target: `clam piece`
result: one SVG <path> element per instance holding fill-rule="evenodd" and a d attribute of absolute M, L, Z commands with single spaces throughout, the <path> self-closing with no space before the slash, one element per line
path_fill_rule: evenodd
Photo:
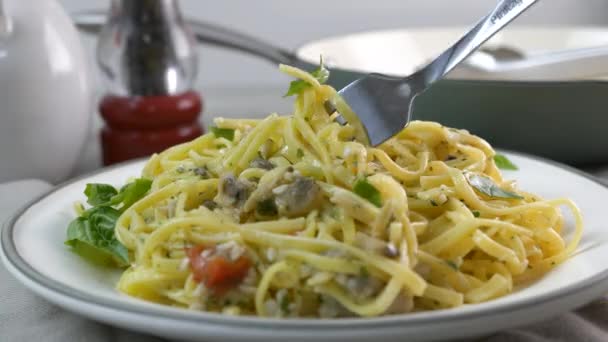
<path fill-rule="evenodd" d="M 315 180 L 309 177 L 296 177 L 292 183 L 286 184 L 276 196 L 276 202 L 279 208 L 281 214 L 289 217 L 305 215 L 320 205 L 322 200 L 322 192 L 320 187 Z"/>
<path fill-rule="evenodd" d="M 251 161 L 249 167 L 253 168 L 257 168 L 267 170 L 271 170 L 276 167 L 273 163 L 267 160 L 260 157 L 258 157 Z"/>
<path fill-rule="evenodd" d="M 220 178 L 218 194 L 215 201 L 226 206 L 241 206 L 247 199 L 252 191 L 253 185 L 248 182 L 237 179 L 232 173 L 228 173 Z"/>

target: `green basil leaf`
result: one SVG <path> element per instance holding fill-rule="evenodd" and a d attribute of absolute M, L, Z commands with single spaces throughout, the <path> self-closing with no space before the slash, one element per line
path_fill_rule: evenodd
<path fill-rule="evenodd" d="M 103 249 L 98 248 L 91 244 L 87 242 L 80 240 L 69 240 L 65 242 L 71 247 L 71 250 L 82 258 L 94 264 L 102 266 L 111 267 L 120 267 L 127 266 L 120 262 L 116 262 L 114 257 L 109 253 Z"/>
<path fill-rule="evenodd" d="M 112 251 L 113 255 L 117 257 L 113 258 L 120 261 L 116 264 L 120 267 L 124 267 L 129 265 L 129 254 L 127 248 L 115 238 L 110 242 L 110 243 L 107 248 Z"/>
<path fill-rule="evenodd" d="M 495 154 L 494 159 L 495 163 L 498 168 L 504 170 L 518 170 L 518 167 L 511 161 L 505 156 L 501 154 Z"/>
<path fill-rule="evenodd" d="M 230 141 L 233 141 L 235 132 L 234 129 L 224 128 L 220 128 L 215 126 L 211 126 L 213 127 L 210 127 L 211 132 L 217 137 L 220 138 L 224 138 Z"/>
<path fill-rule="evenodd" d="M 364 178 L 361 178 L 354 183 L 353 192 L 372 203 L 373 204 L 378 207 L 382 206 L 381 194 L 375 187 Z"/>
<path fill-rule="evenodd" d="M 302 80 L 296 80 L 291 82 L 287 92 L 286 93 L 283 97 L 288 97 L 290 96 L 299 94 L 304 90 L 311 86 L 310 84 Z"/>
<path fill-rule="evenodd" d="M 95 239 L 103 241 L 111 241 L 114 237 L 114 230 L 115 224 L 121 214 L 118 210 L 111 207 L 106 207 L 104 206 L 95 208 L 88 216 L 88 220 L 91 226 L 96 234 Z"/>
<path fill-rule="evenodd" d="M 90 230 L 89 223 L 87 219 L 83 217 L 79 217 L 70 222 L 68 227 L 67 234 L 67 239 L 66 244 L 71 244 L 72 240 L 80 239 L 85 240 L 89 239 L 90 234 Z"/>
<path fill-rule="evenodd" d="M 127 249 L 114 237 L 114 228 L 116 221 L 120 215 L 119 211 L 113 208 L 106 206 L 101 206 L 90 210 L 87 218 L 81 216 L 72 221 L 68 227 L 66 244 L 72 247 L 73 251 L 89 261 L 99 264 L 123 267 L 129 265 L 129 258 Z"/>
<path fill-rule="evenodd" d="M 118 192 L 113 186 L 106 184 L 90 183 L 86 185 L 84 193 L 87 197 L 87 203 L 93 206 L 108 205 L 110 201 Z"/>
<path fill-rule="evenodd" d="M 523 197 L 517 193 L 505 190 L 496 185 L 493 180 L 487 177 L 474 174 L 467 174 L 466 177 L 470 185 L 474 188 L 479 192 L 483 194 L 493 198 L 516 199 L 523 199 Z"/>
<path fill-rule="evenodd" d="M 304 90 L 312 86 L 307 82 L 303 80 L 296 80 L 291 82 L 287 92 L 283 97 L 288 97 L 294 95 L 300 94 Z M 330 72 L 324 65 L 322 57 L 321 56 L 319 67 L 311 72 L 311 75 L 314 77 L 322 84 L 326 83 L 330 76 Z"/>
<path fill-rule="evenodd" d="M 102 184 L 88 184 L 85 190 L 89 203 L 92 207 L 84 211 L 81 216 L 73 220 L 68 227 L 66 244 L 72 247 L 73 251 L 86 259 L 99 264 L 111 265 L 122 267 L 129 265 L 129 257 L 127 248 L 118 241 L 115 236 L 115 225 L 121 213 L 144 196 L 150 189 L 152 181 L 144 178 L 139 178 L 122 187 L 119 192 L 110 185 Z M 118 209 L 113 206 L 120 206 Z"/>
<path fill-rule="evenodd" d="M 120 191 L 117 195 L 112 198 L 111 203 L 114 205 L 121 203 L 123 203 L 121 210 L 122 212 L 128 208 L 134 203 L 145 196 L 151 187 L 152 181 L 148 179 L 142 178 L 137 178 L 132 182 L 122 187 Z"/>

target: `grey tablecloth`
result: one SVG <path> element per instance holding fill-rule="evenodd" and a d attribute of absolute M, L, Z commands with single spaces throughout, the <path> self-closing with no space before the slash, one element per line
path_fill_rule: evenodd
<path fill-rule="evenodd" d="M 164 341 L 158 338 L 130 332 L 88 320 L 63 310 L 36 296 L 26 289 L 9 274 L 0 262 L 0 342 L 29 342 L 34 341 L 55 342 L 80 341 L 93 342 L 112 341 L 124 342 Z M 557 341 L 604 342 L 608 341 L 608 300 L 604 299 L 592 303 L 574 312 L 566 313 L 543 322 L 528 326 L 497 333 L 491 336 L 475 340 L 485 342 L 534 342 Z M 0 221 L 28 200 L 49 189 L 48 185 L 38 182 L 22 182 L 8 185 L 0 185 Z M 11 201 L 1 201 L 10 195 Z"/>

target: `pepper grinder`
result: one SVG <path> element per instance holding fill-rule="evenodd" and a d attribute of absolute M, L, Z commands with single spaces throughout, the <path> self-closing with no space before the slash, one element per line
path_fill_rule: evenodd
<path fill-rule="evenodd" d="M 100 113 L 105 122 L 101 135 L 104 165 L 110 164 L 159 152 L 171 146 L 194 139 L 204 133 L 198 119 L 202 109 L 202 100 L 199 94 L 192 89 L 197 72 L 198 59 L 193 35 L 184 21 L 176 0 L 112 0 L 108 19 L 99 36 L 97 47 L 97 59 L 103 79 L 107 84 L 107 92 L 99 104 Z"/>

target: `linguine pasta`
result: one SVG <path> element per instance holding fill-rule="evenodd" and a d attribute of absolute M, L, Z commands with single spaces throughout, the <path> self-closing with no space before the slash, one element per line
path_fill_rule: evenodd
<path fill-rule="evenodd" d="M 395 137 L 375 148 L 364 144 L 362 126 L 355 124 L 339 125 L 334 107 L 353 124 L 356 118 L 337 95 L 335 90 L 304 71 L 284 65 L 280 70 L 310 85 L 296 96 L 293 116 L 271 115 L 262 120 L 216 119 L 215 131 L 151 157 L 143 171 L 143 177 L 153 181 L 149 193 L 123 212 L 116 224 L 115 235 L 128 250 L 132 261 L 117 285 L 120 292 L 163 304 L 221 313 L 281 317 L 312 317 L 375 316 L 447 308 L 486 301 L 511 293 L 516 287 L 539 277 L 573 253 L 582 234 L 582 218 L 575 204 L 568 199 L 546 200 L 517 189 L 514 183 L 504 180 L 494 161 L 495 152 L 486 141 L 463 130 L 450 129 L 433 122 L 414 121 Z M 565 242 L 561 205 L 570 208 L 576 220 L 574 235 Z"/>

